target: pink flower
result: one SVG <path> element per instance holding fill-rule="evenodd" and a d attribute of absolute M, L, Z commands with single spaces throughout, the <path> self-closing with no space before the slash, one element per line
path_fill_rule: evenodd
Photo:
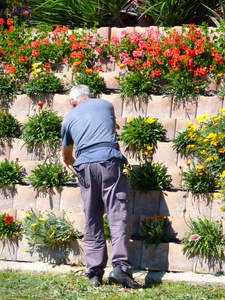
<path fill-rule="evenodd" d="M 201 236 L 197 234 L 194 234 L 190 236 L 188 241 L 190 242 L 194 241 L 194 242 L 200 239 L 201 237 Z"/>
<path fill-rule="evenodd" d="M 114 57 L 110 57 L 110 62 L 115 62 L 116 58 Z"/>
<path fill-rule="evenodd" d="M 103 45 L 108 45 L 109 44 L 109 40 L 108 39 L 104 39 L 102 42 Z"/>
<path fill-rule="evenodd" d="M 28 15 L 30 13 L 27 11 L 23 11 L 22 15 L 23 14 L 24 15 Z"/>

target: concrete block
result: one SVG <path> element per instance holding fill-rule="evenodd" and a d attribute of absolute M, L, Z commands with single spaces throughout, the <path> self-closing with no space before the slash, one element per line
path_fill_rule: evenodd
<path fill-rule="evenodd" d="M 155 95 L 151 95 L 148 99 L 147 112 L 146 112 L 148 117 L 154 118 L 165 119 L 169 119 L 171 116 L 172 102 L 167 97 Z"/>
<path fill-rule="evenodd" d="M 105 39 L 109 39 L 110 38 L 110 34 L 111 28 L 109 27 L 100 27 L 102 28 L 98 28 L 97 31 L 97 35 Z"/>
<path fill-rule="evenodd" d="M 176 150 L 175 150 L 172 148 L 173 144 L 173 142 L 159 142 L 158 141 L 157 146 L 155 153 L 153 155 L 153 161 L 154 163 L 158 162 L 159 163 L 163 163 L 166 167 L 177 166 L 177 162 L 178 158 Z"/>
<path fill-rule="evenodd" d="M 221 271 L 222 271 L 220 266 L 218 257 L 212 257 L 211 259 L 207 259 L 199 257 L 195 257 L 194 260 L 194 262 L 193 271 L 197 273 L 216 274 Z"/>
<path fill-rule="evenodd" d="M 160 201 L 161 195 L 161 191 L 151 191 L 147 193 L 142 192 L 140 191 L 136 191 L 135 194 L 134 213 L 136 215 L 147 215 L 150 217 L 152 217 L 159 214 Z"/>
<path fill-rule="evenodd" d="M 182 240 L 184 238 L 184 234 L 187 232 L 188 228 L 188 226 L 184 218 L 175 218 L 171 216 L 172 217 L 168 217 L 168 220 L 172 222 L 171 225 L 168 226 L 167 231 L 168 236 L 171 237 L 171 241 L 172 240 L 175 238 L 179 240 Z"/>
<path fill-rule="evenodd" d="M 192 272 L 193 268 L 194 260 L 193 258 L 186 258 L 186 255 L 185 255 L 182 250 L 183 246 L 184 245 L 172 243 L 169 243 L 168 260 L 168 271 L 174 272 L 172 271 L 179 272 Z"/>
<path fill-rule="evenodd" d="M 81 233 L 84 233 L 85 229 L 85 217 L 84 212 L 77 213 L 71 212 L 67 212 L 66 215 L 66 219 L 67 217 L 69 221 L 73 223 L 73 227 Z"/>
<path fill-rule="evenodd" d="M 123 32 L 130 33 L 135 31 L 135 27 L 130 27 L 122 28 L 116 27 L 112 27 L 111 30 L 111 34 L 110 38 L 112 39 L 112 37 L 121 37 Z"/>
<path fill-rule="evenodd" d="M 40 258 L 38 252 L 35 251 L 35 252 L 30 249 L 28 241 L 25 237 L 23 237 L 18 240 L 18 241 L 17 259 L 16 260 L 18 261 L 31 262 L 35 262 L 40 261 Z"/>
<path fill-rule="evenodd" d="M 212 203 L 211 219 L 213 220 L 217 220 L 221 218 L 224 218 L 225 216 L 225 212 L 220 209 L 223 207 L 223 203 L 220 203 L 220 200 L 216 198 L 213 198 Z M 217 193 L 214 193 L 214 195 L 215 197 Z"/>
<path fill-rule="evenodd" d="M 60 210 L 65 210 L 66 213 L 70 212 L 79 213 L 83 212 L 83 204 L 79 187 L 67 187 L 62 191 L 61 196 Z"/>
<path fill-rule="evenodd" d="M 136 215 L 132 215 L 131 221 L 132 225 L 132 235 L 136 236 L 137 235 L 139 234 L 139 228 L 140 216 Z"/>
<path fill-rule="evenodd" d="M 31 102 L 29 97 L 25 94 L 21 94 L 23 95 L 17 95 L 15 99 L 10 106 L 9 111 L 13 116 L 20 116 L 29 115 Z"/>
<path fill-rule="evenodd" d="M 58 115 L 63 117 L 73 109 L 73 108 L 69 101 L 69 96 L 67 95 L 55 94 L 53 100 L 53 110 L 58 112 Z"/>
<path fill-rule="evenodd" d="M 150 271 L 167 271 L 168 269 L 169 263 L 168 259 L 169 243 L 162 243 L 157 246 L 154 244 L 146 246 L 144 243 L 142 247 L 141 267 L 143 269 L 147 269 Z"/>
<path fill-rule="evenodd" d="M 160 206 L 159 211 L 159 215 L 170 216 L 174 217 L 175 218 L 182 218 L 183 216 L 183 212 L 186 207 L 186 196 L 185 192 L 179 191 L 164 191 L 161 195 Z"/>
<path fill-rule="evenodd" d="M 207 96 L 209 97 L 204 96 L 200 96 L 200 97 L 197 104 L 197 113 L 196 117 L 197 117 L 203 114 L 209 114 L 210 116 L 218 113 L 221 108 L 223 107 L 223 103 L 222 99 L 218 96 Z"/>
<path fill-rule="evenodd" d="M 9 161 L 11 148 L 12 147 L 12 143 L 13 139 L 10 138 L 5 141 L 3 147 L 1 144 L 0 147 L 0 161 L 3 161 L 4 159 L 8 159 Z"/>
<path fill-rule="evenodd" d="M 17 209 L 16 219 L 19 220 L 24 220 L 26 218 L 25 214 L 29 212 L 31 212 L 31 210 L 29 209 Z M 33 210 L 36 216 L 39 217 L 40 217 L 40 211 L 35 209 Z"/>
<path fill-rule="evenodd" d="M 35 170 L 36 165 L 37 165 L 36 161 L 20 161 L 20 164 L 24 170 L 25 176 L 26 176 L 25 181 L 29 181 L 28 178 L 28 177 L 32 175 L 32 170 Z"/>
<path fill-rule="evenodd" d="M 27 149 L 25 145 L 24 146 L 24 141 L 21 139 L 13 139 L 12 146 L 10 153 L 10 160 L 15 162 L 16 158 L 19 158 L 19 162 L 20 161 L 32 160 L 33 153 L 31 151 L 27 152 Z"/>
<path fill-rule="evenodd" d="M 16 192 L 13 188 L 13 190 L 6 189 L 4 190 L 5 189 L 0 189 L 0 210 L 5 209 L 13 209 L 13 199 Z"/>
<path fill-rule="evenodd" d="M 3 260 L 16 260 L 17 256 L 18 244 L 18 238 L 16 237 L 14 238 L 9 238 L 5 240 L 1 239 L 0 240 L 0 259 Z"/>
<path fill-rule="evenodd" d="M 172 182 L 171 183 L 173 187 L 178 188 L 180 187 L 181 181 L 181 168 L 178 166 L 172 166 L 167 168 L 167 173 L 169 176 L 170 174 L 172 178 Z"/>
<path fill-rule="evenodd" d="M 127 118 L 123 117 L 116 117 L 116 131 L 119 136 L 123 130 L 124 125 L 125 126 Z"/>
<path fill-rule="evenodd" d="M 36 209 L 50 211 L 59 211 L 60 209 L 61 190 L 53 188 L 49 191 L 48 191 L 45 189 L 39 192 L 37 192 L 36 201 Z"/>
<path fill-rule="evenodd" d="M 162 125 L 163 127 L 166 131 L 166 138 L 172 140 L 173 140 L 175 136 L 176 120 L 177 119 L 173 119 L 169 118 L 171 119 L 159 119 L 159 121 Z"/>
<path fill-rule="evenodd" d="M 32 116 L 39 110 L 41 109 L 38 105 L 40 102 L 44 103 L 42 109 L 52 109 L 53 101 L 54 94 L 46 94 L 46 95 L 39 97 L 41 96 L 34 96 L 30 97 L 30 102 L 31 100 L 29 115 Z"/>
<path fill-rule="evenodd" d="M 55 73 L 55 76 L 60 79 L 62 83 L 64 88 L 68 88 L 68 87 L 72 82 L 72 73 L 67 71 L 68 72 L 65 72 Z"/>
<path fill-rule="evenodd" d="M 146 99 L 139 100 L 135 101 L 136 100 L 124 101 L 123 104 L 123 108 L 122 117 L 126 117 L 129 118 L 133 117 L 136 118 L 140 116 L 145 117 L 146 117 L 147 110 L 147 106 L 148 104 Z"/>
<path fill-rule="evenodd" d="M 113 104 L 114 108 L 114 110 L 116 118 L 122 116 L 122 109 L 123 105 L 122 100 L 119 93 L 114 93 L 112 94 L 108 94 L 110 95 L 104 94 L 103 94 L 101 98 L 102 98 L 108 101 Z"/>
<path fill-rule="evenodd" d="M 187 219 L 190 218 L 194 219 L 198 217 L 205 219 L 204 218 L 210 219 L 211 218 L 212 206 L 212 202 L 210 199 L 211 196 L 208 194 L 201 195 L 197 196 L 193 196 L 190 192 L 189 194 L 186 201 L 186 217 Z"/>
<path fill-rule="evenodd" d="M 197 107 L 197 103 L 195 101 L 191 102 L 179 103 L 173 102 L 172 109 L 171 117 L 177 119 L 184 119 L 188 120 L 195 119 L 196 117 Z"/>
<path fill-rule="evenodd" d="M 78 265 L 79 264 L 85 264 L 85 262 L 83 250 L 83 246 L 81 241 L 77 239 L 73 239 L 71 242 L 71 246 L 67 251 L 68 262 L 67 263 Z M 58 253 L 57 248 L 55 252 Z"/>
<path fill-rule="evenodd" d="M 103 77 L 107 87 L 110 88 L 118 88 L 118 79 L 115 79 L 120 77 L 120 71 L 118 70 L 115 71 L 107 72 L 100 73 L 101 77 Z"/>
<path fill-rule="evenodd" d="M 129 258 L 131 262 L 132 263 L 134 268 L 140 268 L 141 266 L 142 251 L 143 245 L 142 241 L 138 240 L 130 240 L 129 245 L 128 243 L 128 248 Z"/>
<path fill-rule="evenodd" d="M 37 192 L 30 186 L 21 185 L 17 184 L 16 187 L 16 192 L 13 199 L 13 208 L 16 209 L 23 209 L 25 210 L 36 209 L 37 196 Z"/>

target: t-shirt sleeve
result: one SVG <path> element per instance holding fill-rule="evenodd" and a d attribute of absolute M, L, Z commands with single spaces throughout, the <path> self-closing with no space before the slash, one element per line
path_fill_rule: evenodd
<path fill-rule="evenodd" d="M 63 122 L 61 131 L 62 141 L 62 146 L 66 147 L 70 145 L 73 145 L 74 143 L 70 133 L 67 127 L 65 122 Z"/>

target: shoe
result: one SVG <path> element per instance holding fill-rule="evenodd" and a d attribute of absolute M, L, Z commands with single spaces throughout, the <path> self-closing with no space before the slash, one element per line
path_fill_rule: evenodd
<path fill-rule="evenodd" d="M 89 277 L 90 283 L 95 287 L 99 287 L 102 283 L 102 276 L 98 275 L 94 275 L 93 277 Z"/>
<path fill-rule="evenodd" d="M 131 288 L 136 289 L 141 288 L 141 286 L 135 281 L 134 280 L 131 276 L 123 271 L 122 270 L 119 266 L 117 266 L 113 269 L 114 270 L 110 272 L 109 277 L 109 284 L 115 283 L 118 284 L 118 283 L 123 285 L 123 287 Z"/>

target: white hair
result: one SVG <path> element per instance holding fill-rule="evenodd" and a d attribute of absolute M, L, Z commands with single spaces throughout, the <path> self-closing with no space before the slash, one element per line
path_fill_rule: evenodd
<path fill-rule="evenodd" d="M 77 101 L 81 98 L 85 96 L 89 97 L 89 98 L 91 97 L 91 93 L 89 87 L 86 85 L 77 85 L 72 87 L 69 94 L 70 98 L 71 99 L 75 99 L 73 100 Z"/>

